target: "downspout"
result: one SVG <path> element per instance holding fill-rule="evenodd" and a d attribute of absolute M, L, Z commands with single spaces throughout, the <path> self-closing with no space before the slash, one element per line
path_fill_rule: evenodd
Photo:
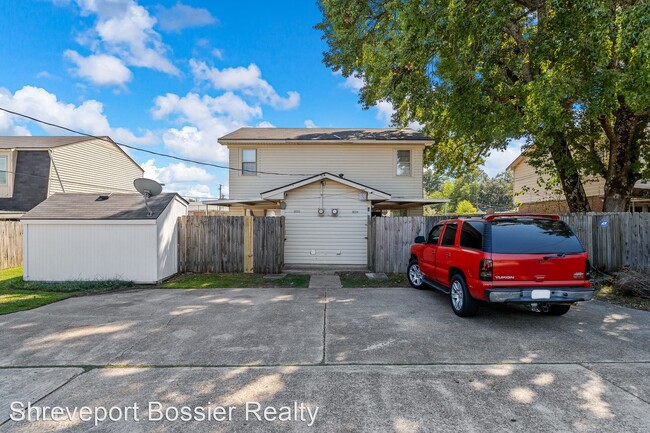
<path fill-rule="evenodd" d="M 51 162 L 53 167 L 55 171 L 56 176 L 59 182 L 62 192 L 65 193 L 65 190 L 61 179 L 59 174 L 53 157 L 53 153 L 51 149 L 49 150 L 48 150 L 50 157 Z"/>

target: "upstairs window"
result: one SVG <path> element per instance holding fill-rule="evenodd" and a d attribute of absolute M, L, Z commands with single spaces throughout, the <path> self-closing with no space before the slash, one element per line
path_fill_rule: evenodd
<path fill-rule="evenodd" d="M 7 185 L 8 181 L 8 157 L 6 156 L 0 156 L 0 185 Z"/>
<path fill-rule="evenodd" d="M 399 176 L 411 176 L 411 150 L 397 150 L 397 154 L 396 175 Z"/>
<path fill-rule="evenodd" d="M 257 176 L 257 166 L 256 149 L 242 149 L 242 175 L 253 176 Z"/>

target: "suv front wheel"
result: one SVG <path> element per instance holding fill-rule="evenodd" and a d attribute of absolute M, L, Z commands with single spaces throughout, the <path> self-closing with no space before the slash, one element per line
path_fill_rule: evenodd
<path fill-rule="evenodd" d="M 417 261 L 418 260 L 411 260 L 408 267 L 407 272 L 408 279 L 411 286 L 416 289 L 421 290 L 427 289 L 427 285 L 424 281 L 424 277 Z"/>
<path fill-rule="evenodd" d="M 452 308 L 455 314 L 461 317 L 471 317 L 477 314 L 479 306 L 479 302 L 470 295 L 466 282 L 462 274 L 456 274 L 451 278 L 450 287 L 450 300 Z"/>

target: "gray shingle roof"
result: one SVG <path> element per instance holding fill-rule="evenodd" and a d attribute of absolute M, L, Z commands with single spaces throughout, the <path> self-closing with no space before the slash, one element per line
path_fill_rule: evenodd
<path fill-rule="evenodd" d="M 109 198 L 105 200 L 97 200 L 100 194 L 83 193 L 67 193 L 63 194 L 55 194 L 25 214 L 21 219 L 28 220 L 128 220 L 157 219 L 177 194 L 173 193 L 164 193 L 149 199 L 149 206 L 153 212 L 153 216 L 148 216 L 143 197 L 136 193 L 120 193 L 106 194 Z"/>
<path fill-rule="evenodd" d="M 14 148 L 19 149 L 23 148 L 36 149 L 47 149 L 86 141 L 95 139 L 94 138 L 85 136 L 0 136 L 0 148 L 5 149 L 9 149 Z"/>
<path fill-rule="evenodd" d="M 287 140 L 296 141 L 318 141 L 322 140 L 331 141 L 380 140 L 425 141 L 433 141 L 430 137 L 411 129 L 378 129 L 356 128 L 254 128 L 246 127 L 237 130 L 220 138 L 220 140 L 229 141 L 236 141 L 240 140 L 247 141 Z"/>

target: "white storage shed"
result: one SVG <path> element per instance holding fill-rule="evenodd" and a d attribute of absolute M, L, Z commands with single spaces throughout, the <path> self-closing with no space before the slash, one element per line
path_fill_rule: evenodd
<path fill-rule="evenodd" d="M 176 193 L 164 193 L 149 199 L 150 215 L 140 194 L 114 193 L 105 195 L 91 194 L 55 194 L 24 215 L 22 219 L 24 243 L 23 278 L 27 281 L 103 280 L 116 279 L 145 284 L 155 284 L 178 272 L 178 217 L 187 214 L 188 203 Z"/>

